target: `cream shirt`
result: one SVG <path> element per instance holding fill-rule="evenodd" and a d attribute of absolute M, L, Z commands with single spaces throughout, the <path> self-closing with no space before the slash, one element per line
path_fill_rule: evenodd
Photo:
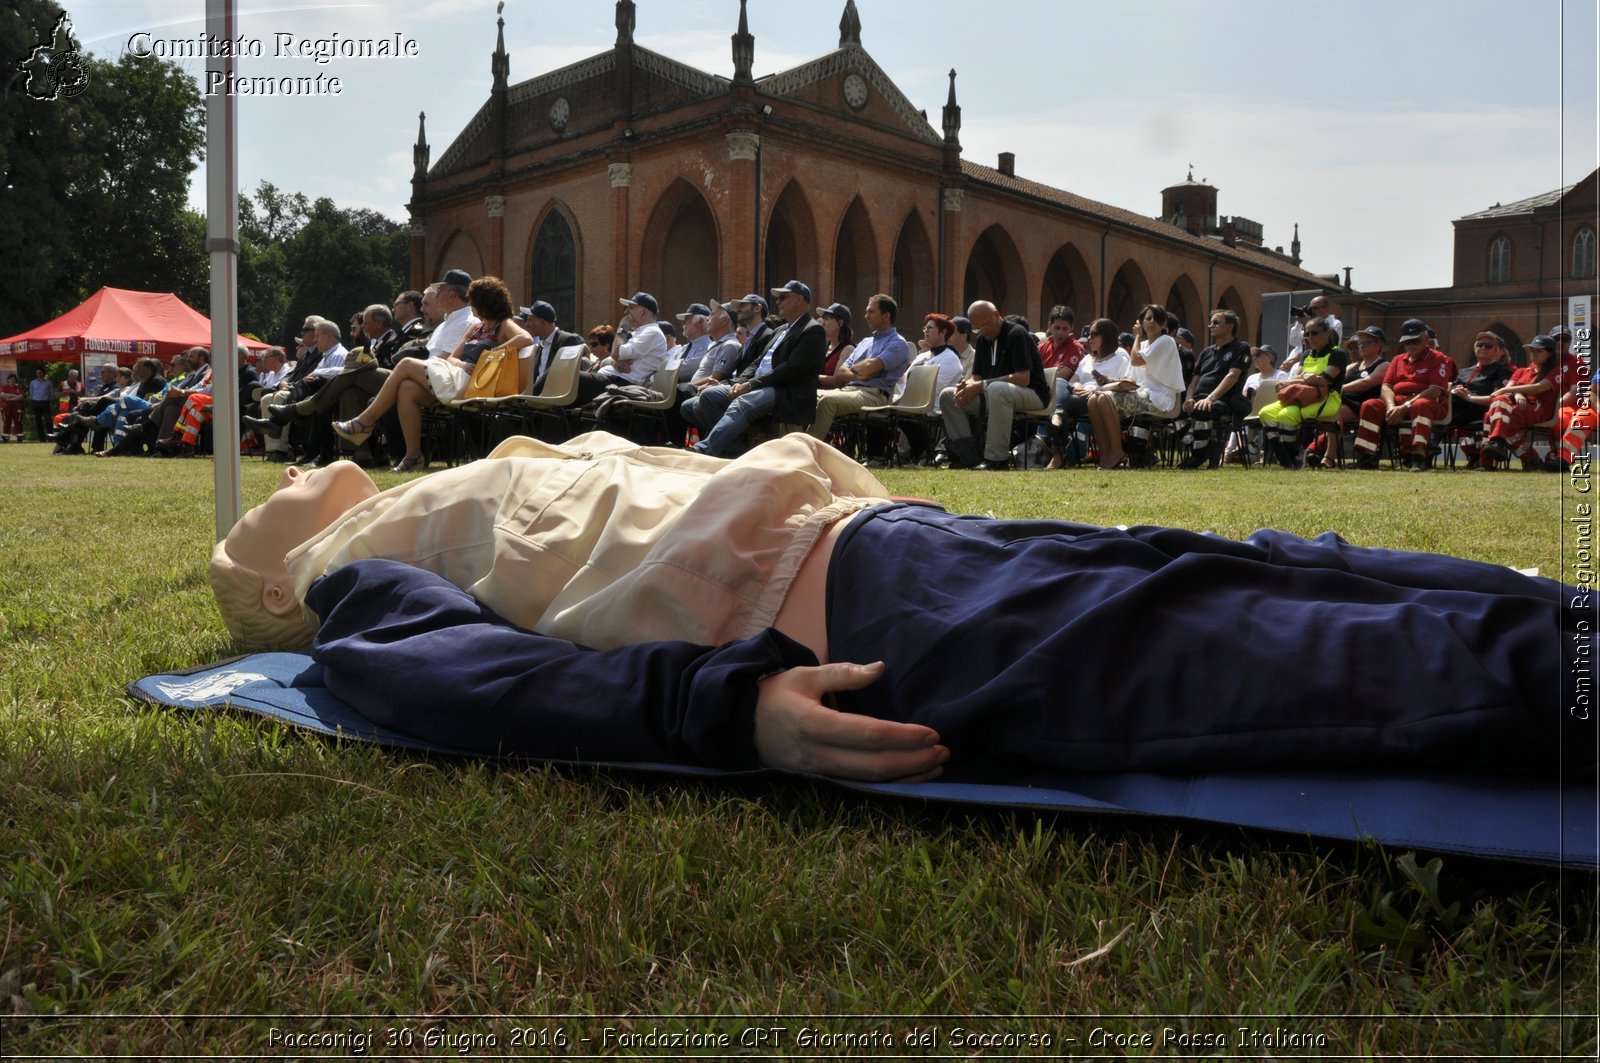
<path fill-rule="evenodd" d="M 888 491 L 858 464 L 821 442 L 799 433 L 768 441 L 732 462 L 673 449 L 641 447 L 601 431 L 576 437 L 558 448 L 522 436 L 506 440 L 485 460 L 423 477 L 362 502 L 285 559 L 301 602 L 315 578 L 357 559 L 379 557 L 403 561 L 439 574 L 519 626 L 598 649 L 673 638 L 711 646 L 744 638 L 771 626 L 802 561 L 830 525 L 845 516 L 888 500 Z"/>

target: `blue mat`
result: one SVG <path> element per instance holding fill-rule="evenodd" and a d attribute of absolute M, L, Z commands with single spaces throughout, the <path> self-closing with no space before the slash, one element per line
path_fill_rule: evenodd
<path fill-rule="evenodd" d="M 1194 776 L 1135 774 L 1034 778 L 1025 784 L 999 785 L 946 782 L 903 784 L 838 783 L 856 790 L 916 799 L 1005 807 L 1173 817 L 1347 840 L 1375 840 L 1392 847 L 1427 849 L 1600 869 L 1600 806 L 1594 779 L 1570 780 L 1564 790 L 1553 782 L 1501 777 L 1441 776 L 1402 778 L 1385 775 L 1223 773 Z M 235 708 L 340 738 L 449 755 L 461 754 L 374 725 L 324 688 L 320 667 L 305 654 L 267 652 L 176 673 L 152 675 L 128 684 L 128 694 L 141 701 L 186 710 Z M 605 766 L 682 775 L 724 775 L 730 773 L 691 765 L 630 763 Z"/>

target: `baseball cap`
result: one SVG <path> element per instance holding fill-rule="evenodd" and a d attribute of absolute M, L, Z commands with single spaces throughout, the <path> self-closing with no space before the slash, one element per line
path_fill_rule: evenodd
<path fill-rule="evenodd" d="M 1402 325 L 1398 340 L 1402 343 L 1412 340 L 1423 338 L 1428 335 L 1428 328 L 1425 323 L 1418 319 L 1407 319 Z"/>
<path fill-rule="evenodd" d="M 675 315 L 677 320 L 682 321 L 693 316 L 709 316 L 711 311 L 708 305 L 698 303 L 691 303 L 684 312 Z"/>
<path fill-rule="evenodd" d="M 451 269 L 444 274 L 441 283 L 448 285 L 467 287 L 472 283 L 472 277 L 466 271 L 459 269 Z"/>
<path fill-rule="evenodd" d="M 819 313 L 834 317 L 847 325 L 851 323 L 852 317 L 850 309 L 844 304 L 840 302 L 835 302 L 820 309 Z"/>
<path fill-rule="evenodd" d="M 799 294 L 808 304 L 812 302 L 812 293 L 810 287 L 798 280 L 792 280 L 780 287 L 771 289 L 771 294 L 776 298 L 785 293 L 792 293 Z"/>
<path fill-rule="evenodd" d="M 637 292 L 630 298 L 623 298 L 618 301 L 623 305 L 628 306 L 635 305 L 642 306 L 653 315 L 659 315 L 659 305 L 655 297 L 647 292 Z"/>
<path fill-rule="evenodd" d="M 759 306 L 765 315 L 770 309 L 768 301 L 763 295 L 752 293 L 740 299 L 733 300 L 723 304 L 725 309 L 731 310 L 741 304 L 751 304 Z"/>

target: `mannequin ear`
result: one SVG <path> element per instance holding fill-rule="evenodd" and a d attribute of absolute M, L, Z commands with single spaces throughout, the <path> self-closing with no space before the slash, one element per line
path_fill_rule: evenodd
<path fill-rule="evenodd" d="M 271 614 L 277 616 L 287 616 L 299 609 L 299 604 L 285 580 L 264 583 L 262 598 L 263 607 Z"/>

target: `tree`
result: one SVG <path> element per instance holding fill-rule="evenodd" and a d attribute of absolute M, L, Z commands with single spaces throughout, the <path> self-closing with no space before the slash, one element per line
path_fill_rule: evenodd
<path fill-rule="evenodd" d="M 263 180 L 252 195 L 240 194 L 239 230 L 241 246 L 239 299 L 241 327 L 265 338 L 297 338 L 299 323 L 310 314 L 328 317 L 344 327 L 353 313 L 374 302 L 387 302 L 405 286 L 409 271 L 409 238 L 403 226 L 378 212 L 363 208 L 341 209 L 325 196 L 311 202 L 303 193 L 287 193 Z"/>
<path fill-rule="evenodd" d="M 76 119 L 82 107 L 77 99 L 41 101 L 26 95 L 26 73 L 15 67 L 0 71 L 0 86 L 5 90 L 0 105 L 0 291 L 7 293 L 0 305 L 0 335 L 7 335 L 34 326 L 68 308 L 57 304 L 57 292 L 70 273 L 70 263 L 78 234 L 65 203 L 75 172 L 84 165 L 82 131 Z M 60 17 L 60 9 L 46 0 L 25 0 L 0 12 L 0 56 L 10 59 L 29 55 Z"/>
<path fill-rule="evenodd" d="M 240 253 L 238 261 L 238 307 L 241 330 L 271 341 L 281 338 L 287 322 L 292 287 L 285 248 L 303 226 L 309 210 L 309 202 L 303 193 L 286 194 L 264 179 L 258 186 L 254 198 L 241 192 L 238 197 Z"/>
<path fill-rule="evenodd" d="M 404 227 L 376 212 L 363 209 L 341 209 L 325 196 L 312 203 L 306 222 L 285 250 L 293 288 L 286 325 L 291 330 L 308 314 L 317 314 L 334 320 L 344 327 L 352 314 L 375 302 L 387 303 L 406 286 L 409 273 L 409 238 Z"/>
<path fill-rule="evenodd" d="M 269 181 L 263 180 L 258 184 L 254 200 L 244 193 L 238 194 L 239 214 L 238 231 L 241 239 L 247 239 L 261 245 L 286 243 L 301 229 L 310 211 L 310 202 L 303 193 L 286 194 Z"/>
<path fill-rule="evenodd" d="M 0 71 L 0 286 L 7 297 L 0 305 L 0 336 L 20 331 L 62 313 L 104 285 L 175 292 L 191 302 L 205 303 L 206 277 L 203 230 L 186 206 L 188 183 L 204 149 L 203 110 L 198 86 L 173 62 L 125 55 L 118 63 L 82 56 L 61 21 L 62 9 L 48 0 L 19 0 L 0 13 L 0 59 L 28 56 L 54 32 L 57 57 L 67 55 L 84 76 L 78 92 L 36 99 L 30 72 L 14 68 Z"/>
<path fill-rule="evenodd" d="M 204 112 L 198 87 L 176 64 L 124 54 L 117 63 L 90 61 L 88 147 L 98 163 L 79 172 L 73 187 L 81 232 L 96 235 L 79 243 L 80 271 L 90 291 L 103 286 L 174 292 L 191 304 L 205 305 L 208 300 L 208 263 L 204 250 L 204 219 L 187 208 L 190 177 L 204 153 Z M 192 240 L 194 219 L 201 218 L 199 241 Z"/>

